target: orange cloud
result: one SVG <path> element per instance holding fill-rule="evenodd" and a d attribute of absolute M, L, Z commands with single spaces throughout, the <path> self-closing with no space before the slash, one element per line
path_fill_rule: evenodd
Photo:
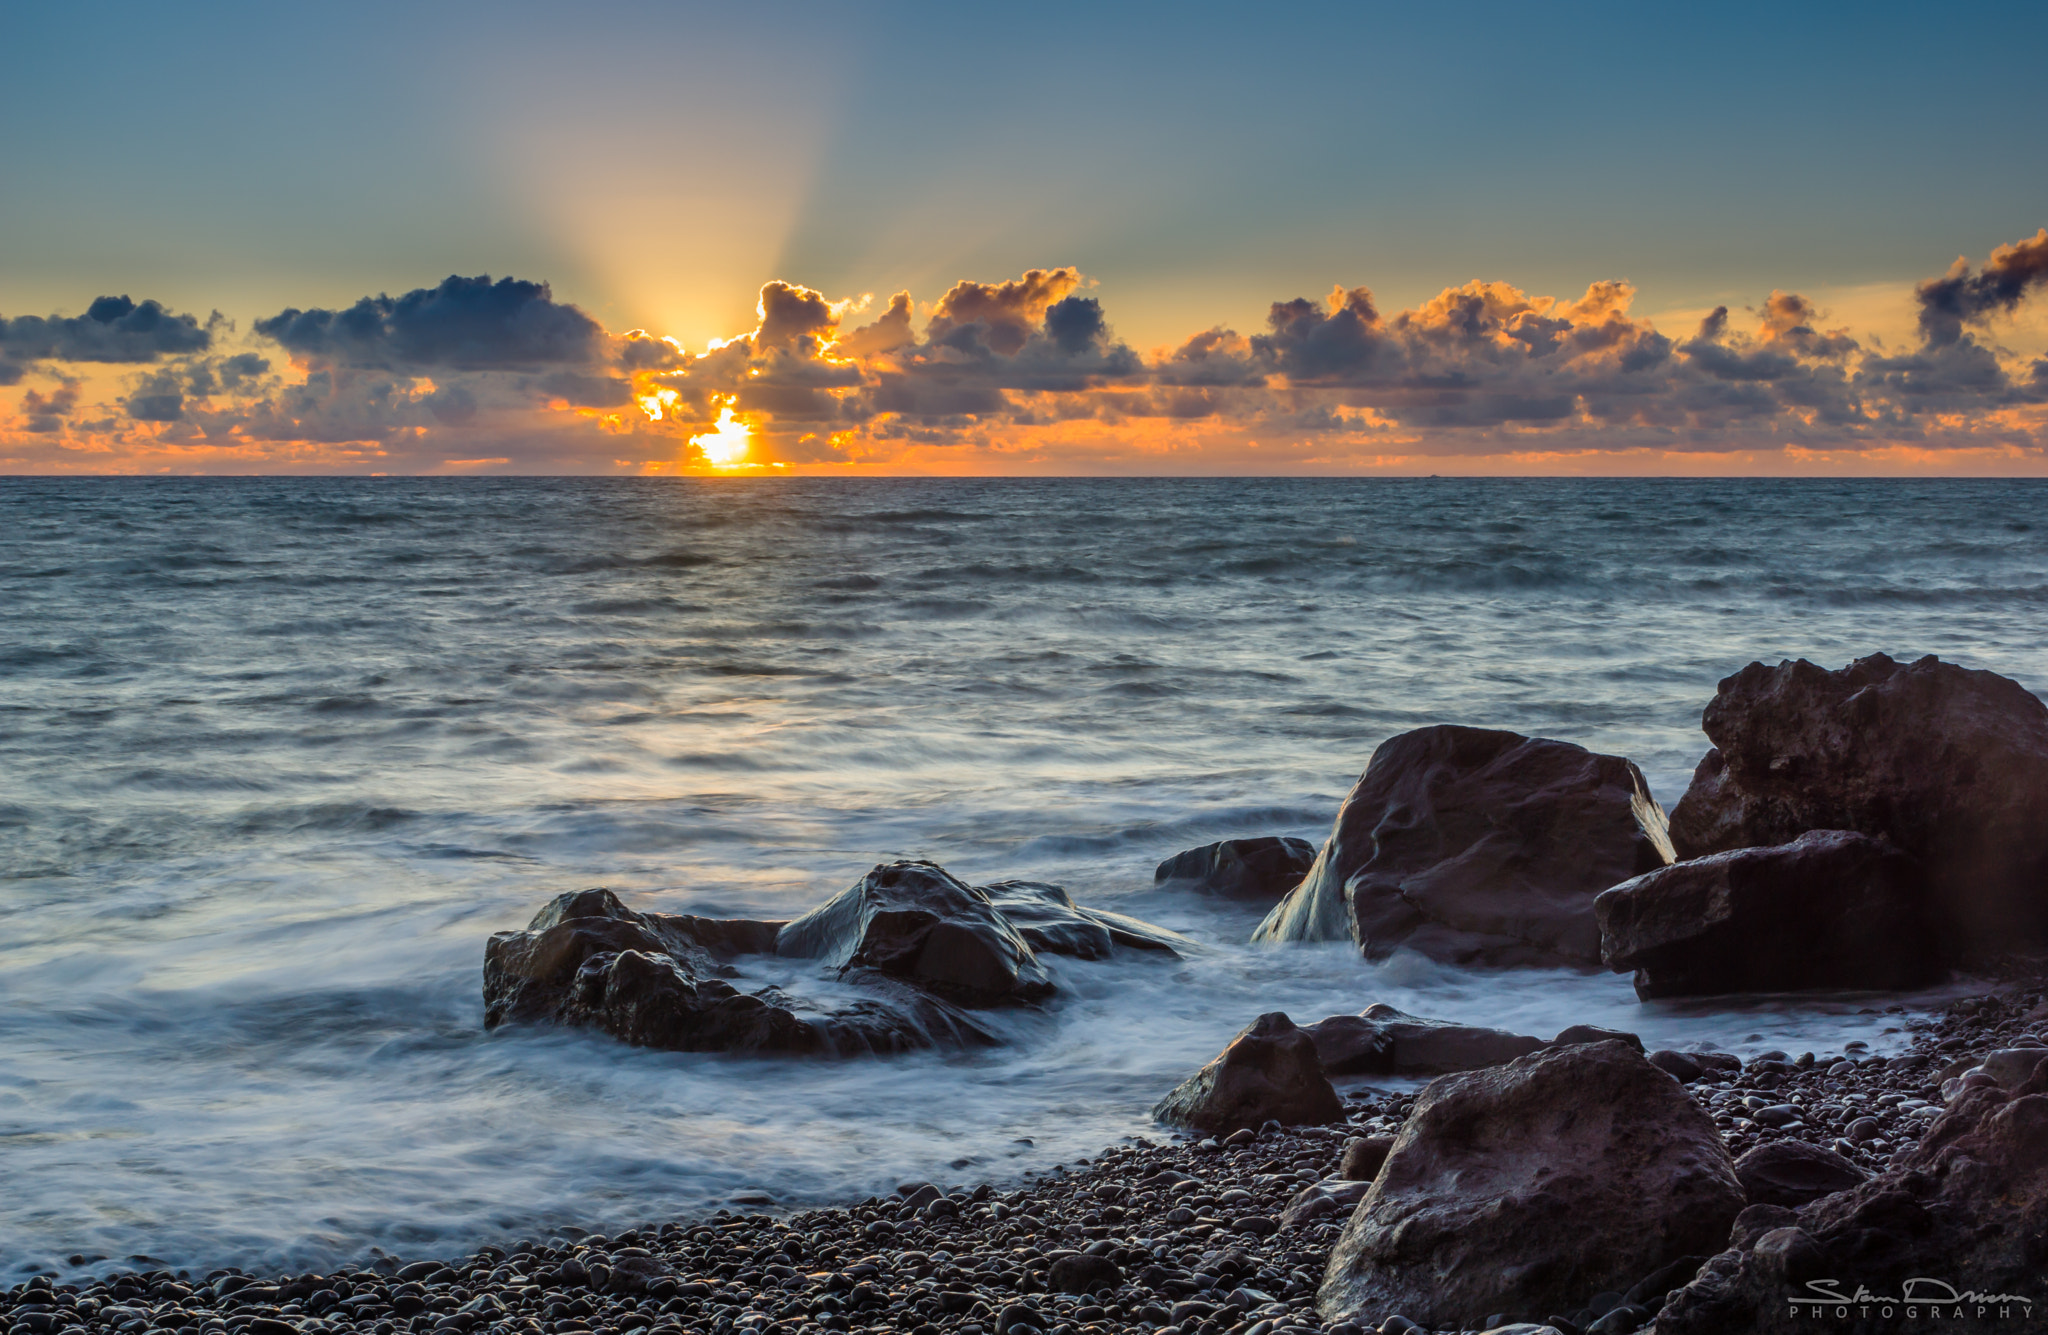
<path fill-rule="evenodd" d="M 1035 269 L 1003 282 L 960 281 L 938 297 L 920 329 L 913 295 L 899 291 L 871 323 L 849 327 L 858 302 L 780 280 L 761 287 L 754 328 L 694 350 L 639 329 L 615 335 L 537 282 L 463 278 L 338 310 L 287 310 L 238 336 L 230 324 L 109 298 L 82 315 L 0 320 L 0 354 L 15 387 L 0 399 L 0 467 L 13 471 L 706 471 L 738 465 L 801 472 L 1563 472 L 2048 470 L 2048 366 L 1980 338 L 1981 327 L 2048 281 L 2048 231 L 1918 287 L 1925 337 L 1906 352 L 1858 337 L 1797 292 L 1771 291 L 1747 323 L 1723 306 L 1676 335 L 1633 313 L 1635 288 L 1616 279 L 1564 300 L 1485 280 L 1449 288 L 1411 309 L 1383 312 L 1368 288 L 1336 286 L 1326 299 L 1274 302 L 1260 331 L 1211 328 L 1148 356 L 1123 344 L 1077 269 Z"/>

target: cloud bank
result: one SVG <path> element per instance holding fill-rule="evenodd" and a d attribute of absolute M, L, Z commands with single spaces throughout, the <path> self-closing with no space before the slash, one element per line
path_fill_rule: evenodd
<path fill-rule="evenodd" d="M 1685 329 L 1662 329 L 1632 312 L 1637 293 L 1627 281 L 1599 281 L 1573 299 L 1533 295 L 1502 281 L 1475 281 L 1390 313 L 1362 286 L 1273 302 L 1260 329 L 1211 328 L 1145 354 L 1120 341 L 1088 278 L 1072 268 L 1034 269 L 1003 282 L 960 281 L 926 306 L 900 291 L 879 308 L 778 280 L 762 287 L 753 328 L 694 351 L 644 330 L 611 331 L 537 281 L 467 276 L 334 310 L 286 308 L 240 335 L 217 313 L 204 322 L 153 302 L 101 296 L 81 314 L 0 318 L 0 384 L 21 388 L 0 419 L 0 466 L 12 471 L 383 471 L 676 472 L 751 469 L 914 471 L 1428 471 L 1443 463 L 1627 468 L 1653 459 L 1664 472 L 1731 459 L 1931 465 L 1966 459 L 2020 471 L 2048 471 L 2048 358 L 2030 360 L 2000 346 L 1997 326 L 2048 285 L 2048 228 L 1917 285 L 1917 345 L 1896 348 L 1831 322 L 1805 295 L 1775 290 L 1741 315 L 1721 306 Z M 82 386 L 112 372 L 120 382 L 95 400 Z"/>

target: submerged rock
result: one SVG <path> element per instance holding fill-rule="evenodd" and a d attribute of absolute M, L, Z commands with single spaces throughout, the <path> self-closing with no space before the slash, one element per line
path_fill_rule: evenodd
<path fill-rule="evenodd" d="M 1729 1156 L 1709 1119 L 1679 1085 L 1624 1042 L 1556 1046 L 1493 1069 L 1441 1077 L 1424 1088 L 1380 1172 L 1336 1243 L 1316 1299 L 1322 1320 L 1371 1322 L 1392 1311 L 1429 1326 L 1478 1327 L 1490 1313 L 1537 1314 L 1572 1310 L 1587 1292 L 1620 1291 L 1681 1257 L 1720 1250 L 1744 1201 Z"/>
<path fill-rule="evenodd" d="M 1440 724 L 1402 734 L 1382 743 L 1338 813 L 1333 829 L 1303 882 L 1271 911 L 1252 939 L 1272 941 L 1351 940 L 1373 959 L 1404 946 L 1449 963 L 1598 966 L 1601 948 L 1591 902 L 1600 891 L 1672 861 L 1662 813 L 1633 763 L 1567 743 L 1506 732 Z"/>
<path fill-rule="evenodd" d="M 1155 871 L 1155 886 L 1189 889 L 1228 898 L 1271 903 L 1298 885 L 1315 861 L 1316 848 L 1300 838 L 1264 836 L 1220 841 L 1182 852 L 1159 863 Z"/>
<path fill-rule="evenodd" d="M 1793 1212 L 1754 1206 L 1755 1226 L 1739 1231 L 1731 1249 L 1713 1257 L 1690 1283 L 1669 1297 L 1654 1326 L 1659 1335 L 1716 1335 L 1735 1329 L 1765 1335 L 1810 1330 L 1858 1290 L 1894 1299 L 1917 1293 L 1916 1304 L 1892 1303 L 1886 1331 L 2013 1330 L 2033 1328 L 2048 1301 L 2040 1279 L 2048 1257 L 2048 1068 L 2042 1068 L 2013 1091 L 1987 1085 L 1964 1091 L 1915 1146 L 1901 1154 L 1887 1171 L 1847 1190 L 1824 1196 Z M 1944 1294 L 1984 1295 L 1966 1303 L 1940 1301 Z"/>
<path fill-rule="evenodd" d="M 1913 859 L 1885 842 L 1852 831 L 1812 831 L 1787 844 L 1715 854 L 1665 867 L 1611 888 L 1595 899 L 1604 960 L 1615 972 L 1635 971 L 1635 991 L 1643 999 L 1685 995 L 1834 988 L 1903 989 L 1931 981 L 1941 969 L 1923 921 L 1920 871 Z"/>
<path fill-rule="evenodd" d="M 995 906 L 988 893 L 969 886 L 932 862 L 905 861 L 879 865 L 848 889 L 804 916 L 787 923 L 776 935 L 776 955 L 814 959 L 841 970 L 868 969 L 908 981 L 971 1006 L 1044 1000 L 1054 988 L 1030 943 Z"/>
<path fill-rule="evenodd" d="M 497 933 L 487 945 L 484 978 L 486 1024 L 545 1021 L 596 1028 L 635 1045 L 683 1050 L 846 1054 L 992 1044 L 996 1034 L 968 1009 L 1040 1002 L 1054 991 L 1038 951 L 1102 960 L 1117 946 L 1171 952 L 1191 942 L 1129 917 L 1077 907 L 1059 886 L 1014 881 L 976 889 L 927 861 L 879 865 L 848 890 L 795 922 L 709 919 L 629 910 L 607 889 L 559 895 L 521 932 Z M 736 985 L 746 956 L 812 958 L 863 995 L 815 1002 L 773 985 L 746 992 Z"/>
<path fill-rule="evenodd" d="M 956 1006 L 885 981 L 872 999 L 829 1008 L 808 1005 L 771 986 L 745 994 L 719 975 L 731 972 L 727 960 L 771 947 L 781 924 L 634 912 L 607 889 L 562 894 L 539 912 L 524 932 L 497 932 L 487 943 L 484 976 L 487 1029 L 509 1022 L 545 1021 L 595 1028 L 634 1045 L 688 1051 L 831 1053 L 891 1052 L 942 1045 L 977 1045 L 995 1042 L 993 1034 Z"/>
<path fill-rule="evenodd" d="M 1786 843 L 1811 830 L 1851 830 L 1887 840 L 1921 861 L 1931 891 L 1929 903 L 1946 960 L 1969 962 L 2048 942 L 2048 705 L 2008 678 L 1926 657 L 1905 666 L 1879 653 L 1832 672 L 1804 660 L 1769 667 L 1755 662 L 1722 682 L 1701 723 L 1713 745 L 1672 814 L 1671 838 L 1684 858 Z"/>
<path fill-rule="evenodd" d="M 1040 882 L 1004 880 L 977 888 L 1036 951 L 1093 960 L 1108 958 L 1115 946 L 1180 955 L 1194 948 L 1194 943 L 1181 935 L 1125 915 L 1075 905 L 1064 887 Z"/>
<path fill-rule="evenodd" d="M 1343 1107 L 1320 1066 L 1312 1038 L 1281 1012 L 1265 1013 L 1234 1037 L 1221 1054 L 1166 1095 L 1152 1110 L 1157 1120 L 1214 1134 L 1261 1127 L 1269 1119 L 1285 1125 L 1324 1124 L 1343 1120 Z"/>

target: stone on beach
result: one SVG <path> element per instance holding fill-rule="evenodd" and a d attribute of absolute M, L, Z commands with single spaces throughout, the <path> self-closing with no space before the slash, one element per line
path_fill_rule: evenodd
<path fill-rule="evenodd" d="M 1835 1152 L 1799 1141 L 1779 1140 L 1754 1147 L 1735 1159 L 1735 1171 L 1750 1203 L 1797 1207 L 1829 1194 L 1859 1185 L 1871 1175 Z"/>
<path fill-rule="evenodd" d="M 1500 1065 L 1546 1046 L 1542 1040 L 1495 1029 L 1413 1016 L 1383 1003 L 1374 1003 L 1358 1014 L 1331 1016 L 1302 1028 L 1313 1042 L 1324 1073 L 1331 1075 L 1390 1074 L 1440 1074 Z"/>
<path fill-rule="evenodd" d="M 1302 883 L 1270 911 L 1253 936 L 1264 941 L 1350 940 L 1375 959 L 1403 946 L 1448 962 L 1490 965 L 1599 965 L 1599 937 L 1591 902 L 1600 891 L 1672 860 L 1662 815 L 1636 766 L 1621 757 L 1596 754 L 1571 743 L 1461 726 L 1437 725 L 1398 735 L 1381 744 L 1340 809 L 1330 835 Z"/>
<path fill-rule="evenodd" d="M 1343 1107 L 1322 1070 L 1313 1040 L 1283 1013 L 1275 1012 L 1261 1015 L 1231 1040 L 1222 1053 L 1166 1095 L 1152 1110 L 1159 1121 L 1216 1134 L 1259 1127 L 1269 1120 L 1286 1125 L 1321 1124 L 1343 1120 Z"/>
<path fill-rule="evenodd" d="M 1604 958 L 1611 970 L 1635 973 L 1635 991 L 1643 999 L 1685 995 L 1814 989 L 1902 990 L 1931 981 L 1941 970 L 1923 920 L 1920 869 L 1912 858 L 1882 840 L 1846 830 L 1809 831 L 1788 844 L 1718 853 L 1664 867 L 1615 886 L 1594 900 Z"/>
<path fill-rule="evenodd" d="M 1227 898 L 1272 903 L 1299 884 L 1313 864 L 1316 854 L 1315 846 L 1300 838 L 1266 836 L 1225 840 L 1181 852 L 1157 865 L 1154 882 L 1159 887 L 1190 889 Z"/>
<path fill-rule="evenodd" d="M 1833 672 L 1806 661 L 1751 665 L 1722 681 L 1701 722 L 1712 745 L 1672 814 L 1671 835 L 1680 855 L 1689 859 L 1740 848 L 1785 844 L 1810 830 L 1852 830 L 1885 839 L 1921 861 L 1943 958 L 1964 964 L 2048 942 L 2048 705 L 2008 678 L 1926 657 L 1907 665 L 1877 653 Z"/>
<path fill-rule="evenodd" d="M 1318 1295 L 1318 1312 L 1329 1323 L 1394 1311 L 1430 1325 L 1478 1325 L 1486 1314 L 1569 1312 L 1589 1291 L 1621 1290 L 1680 1257 L 1718 1251 L 1744 1201 L 1730 1158 L 1710 1120 L 1678 1083 L 1619 1041 L 1548 1048 L 1493 1069 L 1440 1077 L 1422 1091 L 1375 1181 L 1336 1243 Z"/>
<path fill-rule="evenodd" d="M 1656 1322 L 1657 1335 L 1716 1335 L 1733 1329 L 1772 1335 L 1812 1329 L 1822 1305 L 1812 1281 L 1834 1292 L 1898 1296 L 1913 1282 L 1924 1300 L 1910 1317 L 1900 1304 L 1888 1331 L 2021 1329 L 2039 1320 L 2048 1296 L 2039 1287 L 2048 1241 L 2048 1070 L 2038 1070 L 2015 1090 L 1981 1086 L 1964 1092 L 1912 1148 L 1872 1179 L 1762 1222 L 1775 1226 L 1749 1230 L 1667 1301 Z M 1928 1301 L 1943 1285 L 1991 1297 L 1962 1306 Z"/>

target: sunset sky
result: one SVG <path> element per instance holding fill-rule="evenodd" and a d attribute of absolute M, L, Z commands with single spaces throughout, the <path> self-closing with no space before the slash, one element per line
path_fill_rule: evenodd
<path fill-rule="evenodd" d="M 2048 84 L 2039 5 L 1123 5 L 496 4 L 16 6 L 0 46 L 0 472 L 433 473 L 2048 473 Z"/>

